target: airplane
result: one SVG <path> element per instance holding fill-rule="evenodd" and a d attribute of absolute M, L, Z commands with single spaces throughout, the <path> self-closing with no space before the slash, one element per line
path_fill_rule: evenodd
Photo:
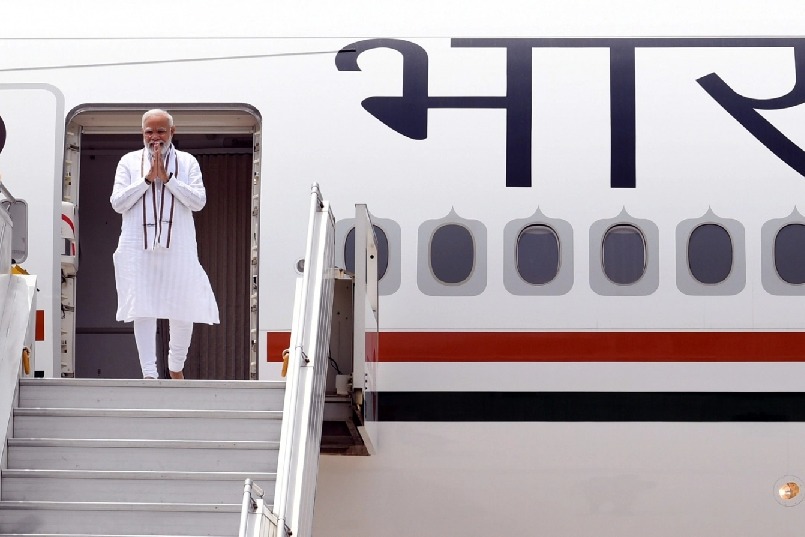
<path fill-rule="evenodd" d="M 309 188 L 317 182 L 336 212 L 336 266 L 352 272 L 356 204 L 367 205 L 379 244 L 380 346 L 372 393 L 376 422 L 370 456 L 321 456 L 313 527 L 316 535 L 551 535 L 569 532 L 602 535 L 754 535 L 797 530 L 803 524 L 805 335 L 802 308 L 805 278 L 805 47 L 793 2 L 758 12 L 748 4 L 726 13 L 713 3 L 660 4 L 658 16 L 637 2 L 566 5 L 512 2 L 495 7 L 472 1 L 460 10 L 441 3 L 370 7 L 353 2 L 295 7 L 245 2 L 242 10 L 192 7 L 191 25 L 182 24 L 191 4 L 160 5 L 157 26 L 144 4 L 140 14 L 97 3 L 94 17 L 78 20 L 71 6 L 42 2 L 60 23 L 39 28 L 17 11 L 0 46 L 0 113 L 4 133 L 0 161 L 3 182 L 28 209 L 28 242 L 16 250 L 16 262 L 38 278 L 39 336 L 33 373 L 44 377 L 124 377 L 138 374 L 130 330 L 114 320 L 115 296 L 111 259 L 120 226 L 108 202 L 115 165 L 123 153 L 141 147 L 140 118 L 147 108 L 166 108 L 176 119 L 176 145 L 200 158 L 210 202 L 197 216 L 200 256 L 223 307 L 221 328 L 202 327 L 188 374 L 197 378 L 280 379 L 282 351 L 288 346 L 296 280 L 303 266 Z M 127 358 L 110 364 L 111 351 Z"/>

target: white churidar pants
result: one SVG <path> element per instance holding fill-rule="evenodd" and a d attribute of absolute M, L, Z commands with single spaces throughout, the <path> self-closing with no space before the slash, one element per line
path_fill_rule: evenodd
<path fill-rule="evenodd" d="M 139 317 L 134 319 L 134 331 L 143 377 L 159 378 L 156 366 L 156 318 Z M 183 370 L 192 336 L 193 322 L 169 319 L 169 342 L 168 365 L 170 371 L 179 372 Z"/>

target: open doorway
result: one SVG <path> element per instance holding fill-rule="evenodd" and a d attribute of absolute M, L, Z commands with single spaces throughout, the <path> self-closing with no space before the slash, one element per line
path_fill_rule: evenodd
<path fill-rule="evenodd" d="M 207 273 L 219 307 L 220 325 L 196 324 L 184 372 L 187 379 L 243 380 L 257 377 L 257 266 L 259 238 L 256 207 L 259 203 L 259 152 L 260 116 L 253 108 L 241 105 L 219 106 L 146 105 L 118 107 L 104 105 L 80 107 L 68 118 L 66 164 L 65 198 L 75 203 L 80 224 L 76 228 L 79 262 L 75 275 L 64 278 L 63 287 L 63 302 L 74 295 L 73 310 L 66 308 L 63 326 L 63 371 L 71 365 L 74 376 L 85 378 L 141 378 L 131 323 L 120 323 L 115 320 L 117 302 L 112 257 L 120 232 L 121 216 L 112 210 L 109 201 L 117 163 L 125 153 L 142 148 L 141 114 L 149 108 L 165 108 L 173 115 L 176 128 L 174 143 L 177 149 L 193 154 L 199 161 L 207 194 L 206 207 L 194 214 L 200 263 Z M 159 376 L 167 378 L 168 321 L 159 321 L 157 343 Z M 74 339 L 72 350 L 69 342 L 71 313 Z"/>

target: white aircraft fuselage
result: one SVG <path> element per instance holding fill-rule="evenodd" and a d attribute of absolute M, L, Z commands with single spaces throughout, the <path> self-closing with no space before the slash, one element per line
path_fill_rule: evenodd
<path fill-rule="evenodd" d="M 303 256 L 308 188 L 317 181 L 336 212 L 340 267 L 355 203 L 366 203 L 388 246 L 381 285 L 380 344 L 375 392 L 378 416 L 376 453 L 368 457 L 321 457 L 315 521 L 317 535 L 409 535 L 412 531 L 443 535 L 689 535 L 785 533 L 800 527 L 805 515 L 798 498 L 780 497 L 780 487 L 805 477 L 803 296 L 805 289 L 805 37 L 794 35 L 781 19 L 763 21 L 763 33 L 747 31 L 735 17 L 709 34 L 704 23 L 682 17 L 631 25 L 602 22 L 601 31 L 552 18 L 546 6 L 517 6 L 481 32 L 482 10 L 476 4 L 453 34 L 448 23 L 378 22 L 383 34 L 339 18 L 329 33 L 317 33 L 328 10 L 311 18 L 310 31 L 279 7 L 290 28 L 229 34 L 201 29 L 162 36 L 89 32 L 86 37 L 0 39 L 0 112 L 5 130 L 0 173 L 10 190 L 29 204 L 28 271 L 38 276 L 43 327 L 35 362 L 46 376 L 59 376 L 61 364 L 61 208 L 72 125 L 81 124 L 99 141 L 105 133 L 138 135 L 129 118 L 150 108 L 166 108 L 178 118 L 204 118 L 206 111 L 232 110 L 251 118 L 261 146 L 254 179 L 259 200 L 256 349 L 260 378 L 277 378 L 290 327 L 297 262 Z M 97 226 L 85 224 L 85 199 L 76 201 L 79 248 Z M 177 121 L 176 136 L 203 132 Z M 703 8 L 705 20 L 715 21 L 717 10 Z"/>

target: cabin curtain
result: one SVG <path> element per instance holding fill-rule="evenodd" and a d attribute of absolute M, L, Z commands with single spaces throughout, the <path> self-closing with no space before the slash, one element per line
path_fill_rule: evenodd
<path fill-rule="evenodd" d="M 195 324 L 193 336 L 184 371 L 186 379 L 249 380 L 249 325 L 251 201 L 252 154 L 196 154 L 200 165 L 206 190 L 207 202 L 202 210 L 194 214 L 200 263 L 207 273 L 219 308 L 220 325 Z M 166 363 L 168 343 L 168 321 L 160 321 L 161 363 Z"/>

